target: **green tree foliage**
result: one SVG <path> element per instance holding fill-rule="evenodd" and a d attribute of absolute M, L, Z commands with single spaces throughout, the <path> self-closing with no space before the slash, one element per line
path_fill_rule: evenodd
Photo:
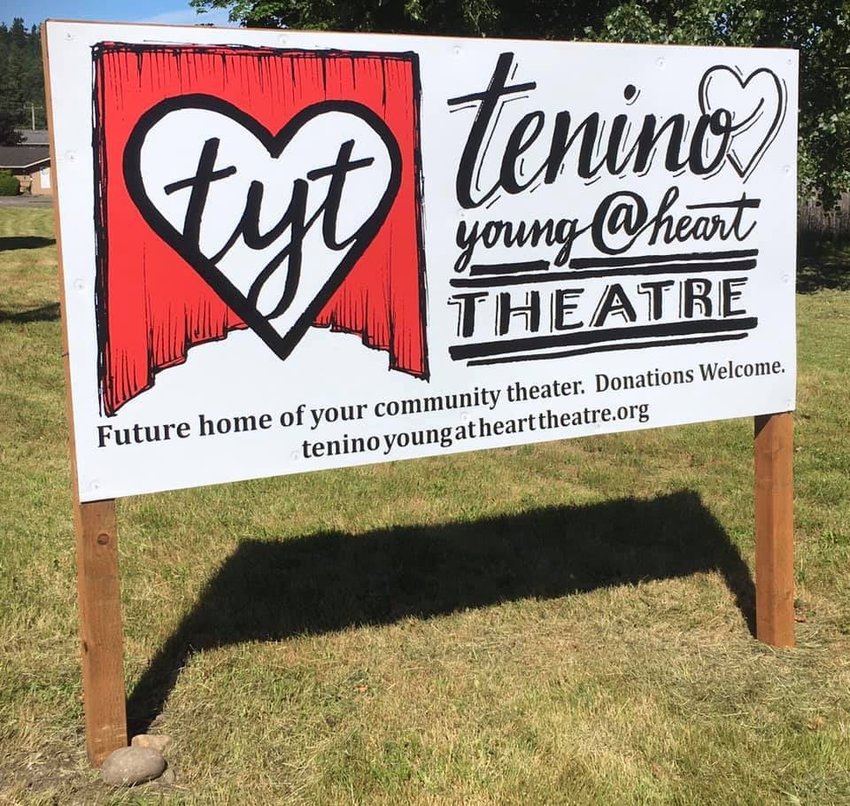
<path fill-rule="evenodd" d="M 0 22 L 0 119 L 4 116 L 15 124 L 24 127 L 31 127 L 34 115 L 36 127 L 45 127 L 44 101 L 44 84 L 39 30 L 34 26 L 29 30 L 25 29 L 23 18 L 15 18 L 10 27 Z"/>
<path fill-rule="evenodd" d="M 232 19 L 248 26 L 443 34 L 469 36 L 500 36 L 548 39 L 795 48 L 800 51 L 800 168 L 801 194 L 816 195 L 827 208 L 834 205 L 841 193 L 850 187 L 850 0 L 689 0 L 617 2 L 613 0 L 567 3 L 556 0 L 367 0 L 189 0 L 197 9 L 228 8 Z"/>
<path fill-rule="evenodd" d="M 0 110 L 0 146 L 11 145 L 16 145 L 20 143 L 22 138 L 16 128 L 16 121 L 14 117 L 8 113 Z"/>

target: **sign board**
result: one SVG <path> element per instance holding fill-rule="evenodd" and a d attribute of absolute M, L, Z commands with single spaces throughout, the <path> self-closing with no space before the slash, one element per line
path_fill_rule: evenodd
<path fill-rule="evenodd" d="M 46 26 L 78 486 L 82 502 L 205 484 L 533 442 L 791 410 L 795 400 L 795 280 L 797 56 L 791 51 L 511 41 L 50 22 Z"/>

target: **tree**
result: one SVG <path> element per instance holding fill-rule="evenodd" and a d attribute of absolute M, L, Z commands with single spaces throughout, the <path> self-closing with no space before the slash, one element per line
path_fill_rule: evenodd
<path fill-rule="evenodd" d="M 651 0 L 583 2 L 564 3 L 559 0 L 414 0 L 189 0 L 196 9 L 229 8 L 231 19 L 250 26 L 441 34 L 468 36 L 502 36 L 552 39 L 797 48 L 800 53 L 800 148 L 799 159 L 801 194 L 807 197 L 816 196 L 826 208 L 834 206 L 843 191 L 850 189 L 850 0 L 799 0 L 791 4 L 785 0 Z"/>
<path fill-rule="evenodd" d="M 16 122 L 13 116 L 0 110 L 0 146 L 18 145 L 23 140 L 16 128 Z"/>
<path fill-rule="evenodd" d="M 10 28 L 0 23 L 0 111 L 11 117 L 19 125 L 31 125 L 34 116 L 36 120 L 36 125 L 45 125 L 44 106 L 44 83 L 39 32 L 35 27 L 27 31 L 22 18 L 15 18 Z"/>

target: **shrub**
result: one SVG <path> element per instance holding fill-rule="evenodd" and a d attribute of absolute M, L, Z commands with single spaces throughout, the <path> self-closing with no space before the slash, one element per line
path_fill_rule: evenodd
<path fill-rule="evenodd" d="M 6 170 L 4 171 L 0 171 L 0 196 L 14 196 L 20 194 L 20 186 L 18 180 L 12 175 L 10 171 Z"/>

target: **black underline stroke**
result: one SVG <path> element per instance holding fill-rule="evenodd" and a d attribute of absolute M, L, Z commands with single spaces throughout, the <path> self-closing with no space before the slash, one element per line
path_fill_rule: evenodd
<path fill-rule="evenodd" d="M 725 334 L 703 337 L 643 341 L 624 344 L 603 344 L 574 350 L 517 355 L 501 356 L 467 361 L 467 366 L 476 366 L 552 359 L 577 356 L 604 352 L 641 349 L 656 347 L 676 346 L 703 343 L 736 340 L 747 338 L 749 333 L 741 333 Z"/>
<path fill-rule="evenodd" d="M 474 264 L 470 267 L 469 276 L 475 276 L 499 274 L 504 275 L 536 271 L 547 271 L 550 265 L 549 261 L 545 260 L 534 260 L 530 261 L 519 261 L 491 264 Z"/>
<path fill-rule="evenodd" d="M 711 319 L 593 330 L 506 340 L 456 345 L 450 347 L 449 352 L 452 360 L 460 360 L 553 348 L 604 343 L 622 340 L 703 334 L 710 335 L 720 333 L 755 329 L 758 324 L 758 317 L 742 317 L 727 319 Z"/>
<path fill-rule="evenodd" d="M 624 279 L 629 277 L 670 274 L 684 274 L 716 272 L 740 272 L 752 270 L 756 267 L 756 260 L 742 260 L 736 261 L 701 263 L 670 264 L 655 266 L 647 266 L 629 267 L 629 271 L 621 272 L 613 271 L 609 268 L 594 270 L 560 272 L 471 278 L 472 279 L 456 278 L 450 280 L 450 286 L 458 288 L 467 288 L 490 287 L 542 282 L 569 281 L 598 278 Z"/>
<path fill-rule="evenodd" d="M 759 249 L 750 249 L 748 250 L 733 250 L 722 252 L 701 252 L 661 255 L 637 255 L 609 257 L 574 258 L 569 263 L 571 268 L 615 267 L 648 264 L 675 263 L 694 261 L 703 262 L 750 258 L 758 257 Z"/>

